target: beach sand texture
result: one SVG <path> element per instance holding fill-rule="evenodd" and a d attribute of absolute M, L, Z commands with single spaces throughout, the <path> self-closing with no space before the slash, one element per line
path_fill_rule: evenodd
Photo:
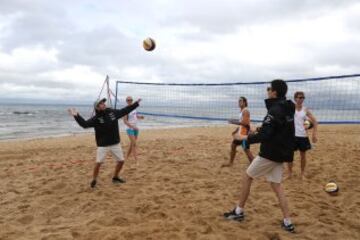
<path fill-rule="evenodd" d="M 139 142 L 140 166 L 135 166 L 133 159 L 127 160 L 121 175 L 127 180 L 127 184 L 115 185 L 111 182 L 114 165 L 113 160 L 109 157 L 101 169 L 97 188 L 93 190 L 89 188 L 96 151 L 94 136 L 88 134 L 57 138 L 0 142 L 0 239 L 43 239 L 104 239 L 108 240 L 119 239 L 259 239 L 360 239 L 360 126 L 319 126 L 319 140 L 314 149 L 308 154 L 307 178 L 301 182 L 299 154 L 296 154 L 293 179 L 283 181 L 288 198 L 292 219 L 296 227 L 297 233 L 293 235 L 284 231 L 279 227 L 282 216 L 277 200 L 268 183 L 262 178 L 254 181 L 246 207 L 246 219 L 241 223 L 223 220 L 222 213 L 231 210 L 237 202 L 242 178 L 248 163 L 240 148 L 233 167 L 220 169 L 220 165 L 228 160 L 231 138 L 232 127 L 209 127 L 142 131 Z M 339 196 L 330 196 L 322 190 L 328 180 L 335 180 L 340 188 Z M 122 146 L 125 151 L 129 142 L 126 136 L 122 134 Z M 258 153 L 258 144 L 251 147 L 254 154 Z"/>

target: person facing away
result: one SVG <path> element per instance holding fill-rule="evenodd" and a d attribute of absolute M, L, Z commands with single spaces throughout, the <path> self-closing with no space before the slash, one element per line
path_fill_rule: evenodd
<path fill-rule="evenodd" d="M 221 167 L 227 167 L 232 166 L 234 159 L 236 155 L 236 149 L 238 145 L 242 146 L 243 150 L 247 156 L 247 157 L 250 163 L 254 158 L 250 150 L 250 144 L 245 140 L 239 140 L 235 139 L 235 135 L 239 134 L 246 135 L 249 133 L 250 127 L 250 112 L 248 109 L 248 103 L 246 98 L 242 96 L 239 99 L 238 103 L 240 110 L 239 116 L 239 120 L 233 119 L 229 120 L 229 123 L 232 124 L 239 125 L 232 134 L 233 138 L 234 138 L 231 144 L 230 154 L 230 158 L 229 163 L 221 165 L 223 166 Z"/>
<path fill-rule="evenodd" d="M 315 143 L 317 142 L 317 131 L 318 123 L 316 119 L 312 113 L 308 108 L 303 105 L 305 98 L 304 92 L 299 91 L 294 93 L 294 97 L 296 109 L 294 117 L 295 123 L 295 150 L 300 150 L 301 168 L 301 178 L 302 180 L 305 176 L 306 156 L 306 152 L 312 148 L 305 125 L 305 120 L 309 119 L 313 125 L 312 134 L 312 142 Z M 288 178 L 291 178 L 292 176 L 293 163 L 289 161 L 288 166 Z"/>
<path fill-rule="evenodd" d="M 294 121 L 295 106 L 292 101 L 286 100 L 287 86 L 286 82 L 279 79 L 271 81 L 271 85 L 268 89 L 268 99 L 264 100 L 268 111 L 263 120 L 262 126 L 258 132 L 247 135 L 239 135 L 237 140 L 247 140 L 249 144 L 260 143 L 260 150 L 258 155 L 251 163 L 247 169 L 243 179 L 239 202 L 237 206 L 231 211 L 223 214 L 226 219 L 241 221 L 245 218 L 245 204 L 248 198 L 253 179 L 258 177 L 265 176 L 271 187 L 275 193 L 279 202 L 283 215 L 283 220 L 281 223 L 282 228 L 290 232 L 294 232 L 295 228 L 291 221 L 288 207 L 288 203 L 283 189 L 281 184 L 283 168 L 283 162 L 289 162 L 293 161 L 295 132 Z"/>
<path fill-rule="evenodd" d="M 97 147 L 97 152 L 96 161 L 93 172 L 93 178 L 90 184 L 91 188 L 95 187 L 97 183 L 97 179 L 101 165 L 104 161 L 109 151 L 117 162 L 112 180 L 113 183 L 125 183 L 125 180 L 119 177 L 119 175 L 124 163 L 124 158 L 120 143 L 118 119 L 128 114 L 139 106 L 140 98 L 133 104 L 122 109 L 118 110 L 106 107 L 106 98 L 98 100 L 94 103 L 95 114 L 96 115 L 87 120 L 82 117 L 75 108 L 68 109 L 70 116 L 71 114 L 79 125 L 84 128 L 94 128 Z"/>
<path fill-rule="evenodd" d="M 136 109 L 127 114 L 124 118 L 124 124 L 127 126 L 126 131 L 130 141 L 130 143 L 128 151 L 126 155 L 126 159 L 128 159 L 132 153 L 136 163 L 136 165 L 138 165 L 137 154 L 137 141 L 139 133 L 139 129 L 137 125 L 138 119 L 144 119 L 144 116 L 142 116 L 138 114 Z M 133 102 L 133 98 L 129 95 L 126 99 L 126 102 L 129 107 Z"/>

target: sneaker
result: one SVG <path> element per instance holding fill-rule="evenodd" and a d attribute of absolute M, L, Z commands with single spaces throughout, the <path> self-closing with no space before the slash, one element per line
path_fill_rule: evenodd
<path fill-rule="evenodd" d="M 125 183 L 126 181 L 124 179 L 117 177 L 113 177 L 112 180 L 112 182 L 116 184 L 121 183 Z"/>
<path fill-rule="evenodd" d="M 289 232 L 294 233 L 295 233 L 295 228 L 293 224 L 285 225 L 283 221 L 282 220 L 281 227 L 285 230 Z"/>
<path fill-rule="evenodd" d="M 97 183 L 98 182 L 94 179 L 95 180 L 92 180 L 90 184 L 91 188 L 95 188 L 95 187 Z"/>
<path fill-rule="evenodd" d="M 244 214 L 242 211 L 240 214 L 236 214 L 236 212 L 234 208 L 232 211 L 224 213 L 224 216 L 226 219 L 238 221 L 242 221 L 244 218 Z"/>

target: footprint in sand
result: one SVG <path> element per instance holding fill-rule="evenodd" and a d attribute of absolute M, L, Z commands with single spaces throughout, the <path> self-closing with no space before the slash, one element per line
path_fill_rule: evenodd
<path fill-rule="evenodd" d="M 30 215 L 25 215 L 27 216 L 24 216 L 18 219 L 18 223 L 19 222 L 23 224 L 30 224 L 34 219 L 34 217 Z"/>

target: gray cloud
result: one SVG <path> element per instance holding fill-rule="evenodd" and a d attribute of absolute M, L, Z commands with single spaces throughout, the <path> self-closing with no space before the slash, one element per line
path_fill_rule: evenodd
<path fill-rule="evenodd" d="M 72 89 L 75 94 L 87 98 L 98 90 L 94 86 L 100 85 L 103 78 L 98 76 L 98 80 L 77 79 L 78 66 L 86 67 L 86 73 L 79 73 L 83 79 L 85 74 L 109 75 L 114 79 L 138 81 L 149 81 L 154 79 L 164 82 L 216 82 L 263 81 L 278 77 L 289 78 L 311 77 L 317 74 L 332 74 L 338 71 L 355 71 L 360 58 L 358 41 L 360 31 L 357 11 L 351 11 L 351 6 L 356 5 L 357 1 L 309 1 L 287 1 L 283 0 L 269 1 L 262 0 L 252 1 L 179 1 L 175 2 L 155 1 L 148 3 L 137 1 L 108 1 L 101 3 L 94 1 L 63 1 L 59 2 L 14 0 L 2 2 L 0 10 L 1 17 L 9 20 L 0 34 L 0 84 L 9 83 L 20 86 L 43 87 L 47 89 L 57 89 L 64 97 L 66 91 Z M 277 27 L 285 23 L 296 28 L 298 24 L 334 14 L 342 11 L 350 11 L 349 15 L 344 15 L 343 25 L 347 38 L 337 41 L 326 39 L 322 43 L 312 41 L 313 35 L 305 35 L 291 46 L 303 54 L 299 55 L 291 52 L 284 54 L 288 61 L 263 63 L 269 56 L 257 52 L 258 61 L 250 61 L 232 56 L 232 52 L 217 52 L 217 44 L 221 44 L 224 37 L 230 38 L 240 31 L 255 31 L 254 26 L 272 30 L 274 35 L 281 34 L 291 42 L 291 33 L 283 32 Z M 21 55 L 16 58 L 10 68 L 6 61 L 1 62 L 1 53 L 8 59 L 14 59 L 14 50 L 23 49 L 33 50 L 40 47 L 44 52 L 56 51 L 55 60 L 49 60 L 45 57 L 34 57 L 34 63 L 19 61 Z M 158 47 L 153 53 L 145 52 L 141 47 L 141 40 L 148 35 L 157 37 Z M 267 44 L 273 36 L 266 36 L 257 45 Z M 200 47 L 205 45 L 210 46 L 206 51 Z M 188 52 L 179 52 L 177 47 Z M 73 82 L 70 76 L 74 70 Z M 288 49 L 278 49 L 279 53 Z M 71 73 L 60 74 L 67 71 Z"/>
<path fill-rule="evenodd" d="M 198 27 L 201 30 L 199 34 L 213 33 L 214 34 L 231 34 L 239 28 L 251 26 L 257 24 L 267 24 L 278 21 L 288 21 L 307 18 L 315 18 L 339 8 L 344 8 L 358 1 L 337 0 L 331 1 L 312 0 L 300 1 L 279 0 L 271 1 L 264 0 L 246 1 L 231 1 L 226 0 L 222 1 L 182 1 L 179 5 L 180 10 L 172 15 L 161 23 L 168 24 L 172 26 L 181 24 L 187 24 L 194 27 Z"/>

